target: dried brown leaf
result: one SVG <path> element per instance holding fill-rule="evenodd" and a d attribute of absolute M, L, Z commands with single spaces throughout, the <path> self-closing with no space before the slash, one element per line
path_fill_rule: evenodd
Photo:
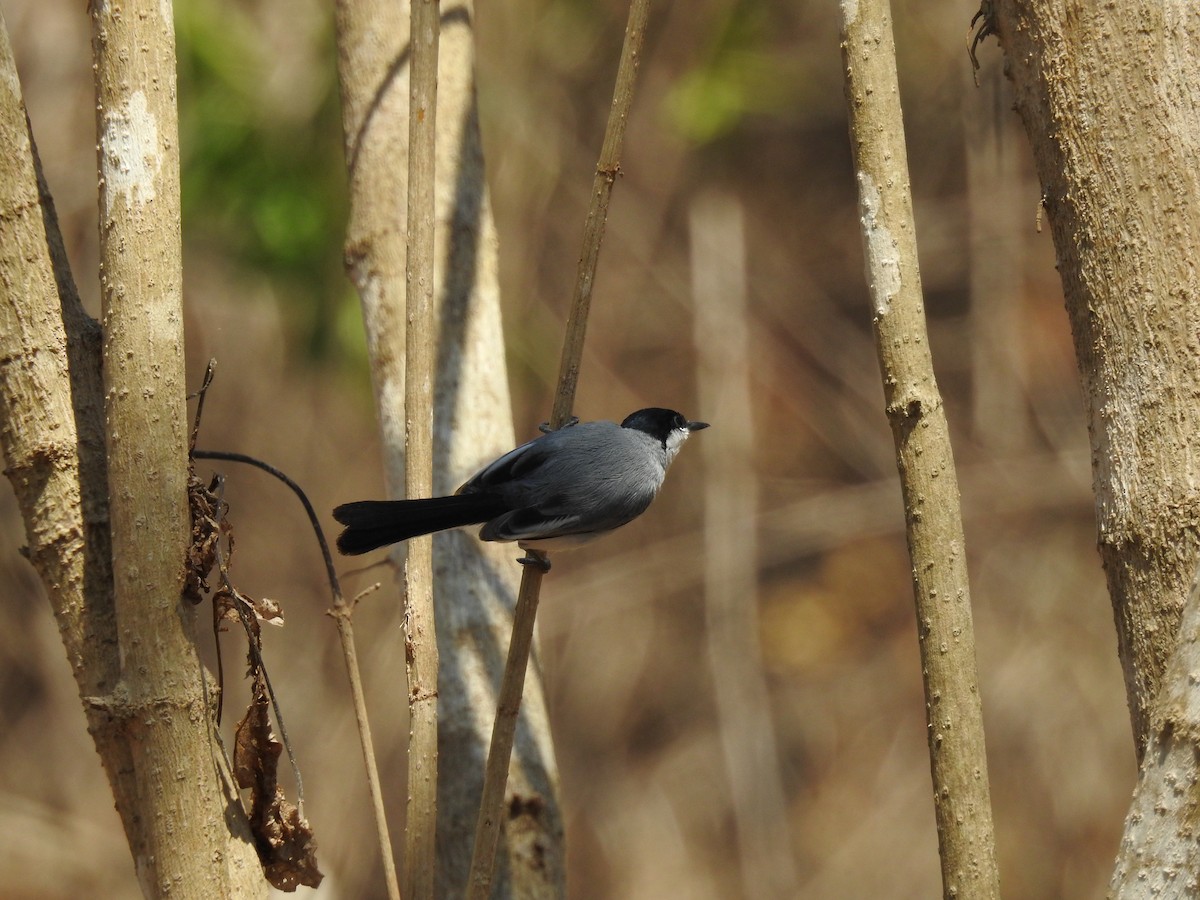
<path fill-rule="evenodd" d="M 258 677 L 255 681 L 252 701 L 235 732 L 234 774 L 240 788 L 258 790 L 269 780 L 274 782 L 278 758 L 283 747 L 272 736 L 269 718 L 269 700 L 262 679 Z"/>
<path fill-rule="evenodd" d="M 223 515 L 221 499 L 214 493 L 215 481 L 207 486 L 195 476 L 194 469 L 189 473 L 188 494 L 192 528 L 191 540 L 187 555 L 183 596 L 194 604 L 200 603 L 209 588 L 207 577 L 216 563 L 217 549 L 223 526 L 228 527 Z"/>
<path fill-rule="evenodd" d="M 275 799 L 267 811 L 265 823 L 270 847 L 269 855 L 265 857 L 259 852 L 266 877 L 273 886 L 283 891 L 294 891 L 299 885 L 317 888 L 324 876 L 319 870 L 316 857 L 317 846 L 314 834 L 307 820 L 301 817 L 297 808 L 283 798 L 282 792 L 277 788 Z"/>
<path fill-rule="evenodd" d="M 247 597 L 257 617 L 263 622 L 277 626 L 283 626 L 284 618 L 281 604 L 277 601 L 263 597 L 256 600 Z"/>
<path fill-rule="evenodd" d="M 317 867 L 315 838 L 311 828 L 295 806 L 287 801 L 277 781 L 278 762 L 283 749 L 272 733 L 269 718 L 269 700 L 264 679 L 260 675 L 255 678 L 252 702 L 236 731 L 234 762 L 235 777 L 240 787 L 251 790 L 250 823 L 260 861 L 271 884 L 280 890 L 294 891 L 299 884 L 316 888 L 324 877 Z"/>
<path fill-rule="evenodd" d="M 237 609 L 237 601 L 234 590 L 230 587 L 222 586 L 213 594 L 212 599 L 214 610 L 214 621 L 219 623 L 226 621 L 241 621 Z"/>

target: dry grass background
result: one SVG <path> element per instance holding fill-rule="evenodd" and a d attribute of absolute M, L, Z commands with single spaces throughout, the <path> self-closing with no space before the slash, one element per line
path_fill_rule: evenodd
<path fill-rule="evenodd" d="M 759 496 L 759 625 L 799 897 L 936 897 L 940 889 L 902 511 L 871 341 L 845 124 L 834 4 L 709 0 L 660 4 L 655 12 L 598 283 L 577 412 L 584 418 L 618 418 L 641 405 L 672 405 L 697 418 L 689 274 L 687 213 L 701 189 L 731 194 L 744 208 Z M 1121 678 L 1094 534 L 1086 435 L 1049 235 L 1034 230 L 1039 191 L 990 46 L 979 92 L 965 73 L 967 4 L 896 3 L 901 73 L 932 342 L 961 472 L 1002 880 L 1012 898 L 1096 897 L 1106 883 L 1135 773 Z M 606 541 L 556 560 L 540 616 L 543 664 L 567 810 L 571 896 L 582 898 L 731 898 L 745 895 L 705 645 L 701 567 L 702 461 L 694 446 L 682 456 L 651 513 Z M 617 0 L 521 0 L 478 8 L 480 112 L 501 244 L 503 291 L 517 429 L 525 436 L 546 416 L 580 232 L 626 10 Z M 335 276 L 315 289 L 269 253 L 249 264 L 235 241 L 246 221 L 196 213 L 185 253 L 190 373 L 198 381 L 207 357 L 220 359 L 200 445 L 257 454 L 304 484 L 318 509 L 380 492 L 379 457 L 353 299 Z M 42 590 L 18 551 L 24 537 L 11 491 L 0 493 L 0 893 L 11 898 L 137 897 L 132 867 Z M 353 721 L 315 543 L 290 496 L 259 472 L 226 466 L 241 588 L 285 603 L 287 626 L 265 634 L 266 653 L 301 764 L 330 897 L 375 897 L 381 890 Z M 83 293 L 96 308 L 95 170 L 87 19 L 83 5 L 3 0 L 31 115 Z M 314 0 L 179 0 L 176 16 L 206 16 L 256 54 L 238 61 L 255 117 L 321 143 L 340 139 L 327 109 L 333 78 L 328 8 Z M 403 661 L 396 612 L 384 591 L 362 605 L 358 623 L 376 737 L 397 828 L 403 812 Z M 1000 187 L 968 194 L 966 138 L 1007 163 L 986 163 Z M 968 297 L 969 276 L 989 270 L 1009 293 L 1002 306 L 982 309 Z M 320 270 L 337 272 L 340 233 L 320 235 Z M 311 188 L 319 196 L 340 178 L 337 157 Z M 226 637 L 227 670 L 238 669 L 239 641 Z M 350 590 L 385 575 L 379 571 L 348 580 Z M 972 252 L 971 231 L 988 234 Z"/>

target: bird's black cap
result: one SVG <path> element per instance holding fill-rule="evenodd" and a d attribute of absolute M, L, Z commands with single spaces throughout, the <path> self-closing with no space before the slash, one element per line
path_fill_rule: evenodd
<path fill-rule="evenodd" d="M 632 413 L 621 423 L 622 427 L 641 431 L 663 442 L 675 430 L 697 431 L 709 427 L 708 423 L 688 420 L 680 413 L 674 410 L 662 408 L 645 408 Z"/>

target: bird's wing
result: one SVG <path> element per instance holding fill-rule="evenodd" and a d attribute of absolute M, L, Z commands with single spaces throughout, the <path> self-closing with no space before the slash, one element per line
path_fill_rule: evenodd
<path fill-rule="evenodd" d="M 584 533 L 579 516 L 573 515 L 555 515 L 547 516 L 535 508 L 522 508 L 505 514 L 486 523 L 480 531 L 480 539 L 487 541 L 508 542 L 560 537 Z"/>
<path fill-rule="evenodd" d="M 512 450 L 490 463 L 464 483 L 456 492 L 458 494 L 471 493 L 506 484 L 524 477 L 543 464 L 548 455 L 546 449 L 542 444 L 543 438 L 536 438 Z"/>

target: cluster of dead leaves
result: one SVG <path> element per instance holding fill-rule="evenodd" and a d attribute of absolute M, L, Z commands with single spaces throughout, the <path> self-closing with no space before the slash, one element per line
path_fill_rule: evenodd
<path fill-rule="evenodd" d="M 235 732 L 234 773 L 239 787 L 250 792 L 249 822 L 259 857 L 268 881 L 279 890 L 293 891 L 300 885 L 318 887 L 323 877 L 316 862 L 316 842 L 311 828 L 298 807 L 287 801 L 278 783 L 278 763 L 284 746 L 275 739 L 270 722 L 271 697 L 262 657 L 261 622 L 283 625 L 282 607 L 275 600 L 252 598 L 234 587 L 229 573 L 233 552 L 233 528 L 226 515 L 227 507 L 220 494 L 222 476 L 216 476 L 207 485 L 195 475 L 194 463 L 190 466 L 188 491 L 192 525 L 192 538 L 186 562 L 184 598 L 198 605 L 211 590 L 215 631 L 225 630 L 225 622 L 240 622 L 247 637 L 251 701 Z M 220 580 L 214 592 L 207 581 L 216 568 Z"/>

